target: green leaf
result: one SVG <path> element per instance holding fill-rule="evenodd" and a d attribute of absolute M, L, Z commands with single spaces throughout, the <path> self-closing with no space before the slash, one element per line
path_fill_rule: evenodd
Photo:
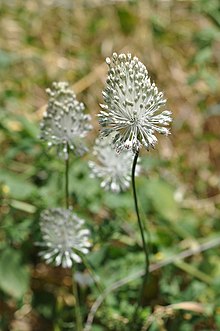
<path fill-rule="evenodd" d="M 173 221 L 177 219 L 179 214 L 178 206 L 174 198 L 174 193 L 172 187 L 168 184 L 162 180 L 158 179 L 152 179 L 148 181 L 147 189 L 147 193 L 155 209 L 161 216 L 165 218 Z"/>
<path fill-rule="evenodd" d="M 15 173 L 9 171 L 1 170 L 0 177 L 0 183 L 2 183 L 8 186 L 10 190 L 10 197 L 14 198 L 15 199 L 22 200 L 28 198 L 35 190 L 35 186 L 28 182 L 26 178 L 25 178 L 21 175 L 15 175 Z"/>
<path fill-rule="evenodd" d="M 5 220 L 3 225 L 2 228 L 5 232 L 5 234 L 10 241 L 11 242 L 19 244 L 20 243 L 21 244 L 25 241 L 26 241 L 31 232 L 31 226 L 33 222 L 33 220 L 31 219 L 22 218 L 22 220 L 21 221 L 17 220 L 15 221 L 14 217 L 12 217 L 8 216 Z"/>
<path fill-rule="evenodd" d="M 37 140 L 39 135 L 40 131 L 36 123 L 34 123 L 28 120 L 26 117 L 22 116 L 16 116 L 17 120 L 21 123 L 24 131 L 27 135 L 31 137 L 35 140 Z"/>
<path fill-rule="evenodd" d="M 13 64 L 19 60 L 17 59 L 19 59 L 17 55 L 16 56 L 13 52 L 9 52 L 2 50 L 0 50 L 0 65 L 1 69 L 5 69 L 12 65 Z"/>
<path fill-rule="evenodd" d="M 113 194 L 115 193 L 107 192 L 104 197 L 104 202 L 107 207 L 116 210 L 120 208 L 120 209 L 129 210 L 132 205 L 133 208 L 133 203 L 132 196 L 125 193 Z"/>
<path fill-rule="evenodd" d="M 104 328 L 98 325 L 93 325 L 92 330 L 93 331 L 103 331 L 104 329 Z"/>
<path fill-rule="evenodd" d="M 28 289 L 29 283 L 29 273 L 27 267 L 21 265 L 21 256 L 19 252 L 12 249 L 8 249 L 1 253 L 0 260 L 0 288 L 8 294 L 18 299 L 22 297 Z"/>
<path fill-rule="evenodd" d="M 105 247 L 104 245 L 103 247 L 96 251 L 90 253 L 88 257 L 89 262 L 95 267 L 98 267 L 104 260 L 106 255 L 107 249 L 106 245 Z"/>
<path fill-rule="evenodd" d="M 121 28 L 122 32 L 127 35 L 133 32 L 135 28 L 135 26 L 137 22 L 137 18 L 134 14 L 134 11 L 130 11 L 125 8 L 119 7 L 117 9 L 117 13 L 118 15 Z"/>
<path fill-rule="evenodd" d="M 11 204 L 12 207 L 19 210 L 24 211 L 28 213 L 35 213 L 36 209 L 36 207 L 32 205 L 25 202 L 20 201 L 16 200 L 12 200 L 10 204 Z"/>
<path fill-rule="evenodd" d="M 206 62 L 210 61 L 212 55 L 212 51 L 211 48 L 207 47 L 206 47 L 202 49 L 196 54 L 195 59 L 195 63 L 199 64 L 208 63 Z"/>

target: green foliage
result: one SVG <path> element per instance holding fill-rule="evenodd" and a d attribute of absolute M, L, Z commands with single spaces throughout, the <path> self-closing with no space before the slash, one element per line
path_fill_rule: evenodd
<path fill-rule="evenodd" d="M 18 251 L 10 249 L 2 251 L 0 258 L 0 287 L 3 291 L 17 299 L 21 299 L 22 297 L 27 291 L 29 287 L 29 280 L 30 276 L 27 267 L 21 264 L 21 255 Z"/>
<path fill-rule="evenodd" d="M 148 180 L 146 193 L 148 198 L 149 198 L 154 208 L 160 216 L 166 219 L 173 221 L 177 220 L 179 212 L 177 203 L 174 198 L 174 191 L 172 187 L 167 183 L 161 180 L 157 179 L 152 179 Z"/>
<path fill-rule="evenodd" d="M 118 195 L 103 191 L 98 180 L 91 178 L 88 166 L 93 143 L 98 132 L 97 116 L 105 75 L 102 64 L 106 56 L 110 56 L 112 51 L 130 51 L 144 62 L 153 78 L 164 92 L 175 117 L 171 136 L 160 140 L 155 151 L 146 152 L 141 155 L 141 174 L 137 178 L 137 191 L 141 212 L 150 242 L 150 262 L 158 267 L 151 275 L 137 320 L 144 323 L 150 319 L 148 331 L 191 331 L 220 330 L 220 260 L 218 247 L 212 247 L 203 252 L 194 254 L 194 249 L 220 235 L 219 190 L 219 114 L 219 48 L 220 24 L 219 1 L 126 1 L 42 1 L 29 0 L 25 6 L 20 1 L 6 1 L 1 2 L 0 61 L 1 86 L 0 91 L 0 315 L 0 331 L 40 330 L 55 331 L 74 329 L 73 318 L 75 299 L 72 293 L 72 274 L 67 270 L 45 265 L 38 254 L 39 248 L 34 244 L 41 240 L 39 232 L 39 215 L 44 208 L 64 206 L 64 163 L 55 158 L 55 153 L 38 140 L 39 124 L 47 100 L 44 91 L 54 81 L 67 80 L 72 84 L 79 99 L 85 102 L 95 127 L 88 140 L 89 152 L 84 158 L 70 158 L 70 200 L 76 212 L 85 219 L 92 234 L 93 248 L 88 257 L 98 279 L 98 283 L 108 289 L 118 282 L 134 275 L 134 279 L 110 291 L 95 315 L 92 331 L 130 331 L 128 323 L 133 313 L 141 281 L 138 271 L 143 270 L 144 261 L 131 190 Z M 85 319 L 92 305 L 100 294 L 83 263 L 78 266 L 81 307 Z M 170 305 L 191 301 L 200 305 L 198 309 L 174 309 L 169 312 Z M 183 261 L 171 259 L 184 250 L 191 250 L 192 254 Z M 166 266 L 160 268 L 160 262 L 170 258 Z M 84 276 L 91 280 L 83 283 Z"/>
<path fill-rule="evenodd" d="M 19 176 L 19 177 L 12 172 L 6 171 L 2 171 L 0 175 L 0 181 L 2 185 L 6 185 L 9 189 L 11 198 L 24 200 L 28 198 L 29 196 L 35 192 L 36 188 L 32 184 L 27 182 L 26 178 L 22 176 Z"/>

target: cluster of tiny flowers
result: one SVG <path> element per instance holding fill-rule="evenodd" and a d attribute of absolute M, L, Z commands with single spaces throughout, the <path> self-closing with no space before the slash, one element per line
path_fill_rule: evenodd
<path fill-rule="evenodd" d="M 56 208 L 43 211 L 41 215 L 40 225 L 43 241 L 42 243 L 38 243 L 38 245 L 43 246 L 45 250 L 40 253 L 48 264 L 54 262 L 56 266 L 60 265 L 65 268 L 71 268 L 74 262 L 80 263 L 81 259 L 78 252 L 86 254 L 90 251 L 88 249 L 91 245 L 88 239 L 90 234 L 89 230 L 84 228 L 84 221 L 81 219 L 69 209 Z"/>
<path fill-rule="evenodd" d="M 84 104 L 78 101 L 73 91 L 69 87 L 68 83 L 64 82 L 54 82 L 51 89 L 46 90 L 49 96 L 49 100 L 47 110 L 41 123 L 41 139 L 47 141 L 49 147 L 56 146 L 58 149 L 58 153 L 61 158 L 68 159 L 69 155 L 69 150 L 73 151 L 77 155 L 82 155 L 86 150 L 86 148 L 82 141 L 82 140 L 91 128 L 89 115 L 84 114 Z"/>
<path fill-rule="evenodd" d="M 111 144 L 111 137 L 105 137 L 102 139 L 98 138 L 96 141 L 93 154 L 97 157 L 97 162 L 90 161 L 89 164 L 92 173 L 92 177 L 100 178 L 102 179 L 101 186 L 102 188 L 118 193 L 121 191 L 124 191 L 129 188 L 130 183 L 131 179 L 131 172 L 133 155 L 130 151 L 124 150 L 120 154 L 115 151 Z"/>
<path fill-rule="evenodd" d="M 99 120 L 101 127 L 101 132 L 102 136 L 107 136 L 114 133 L 113 142 L 114 148 L 119 152 L 125 149 L 132 150 L 135 154 L 143 146 L 148 150 L 154 147 L 157 141 L 155 132 L 166 135 L 169 135 L 169 129 L 165 127 L 172 121 L 171 116 L 171 112 L 166 110 L 160 112 L 160 108 L 165 105 L 166 101 L 163 97 L 163 93 L 158 91 L 158 89 L 154 83 L 151 83 L 146 67 L 139 61 L 137 57 L 132 57 L 131 54 L 119 54 L 113 53 L 112 59 L 108 58 L 106 60 L 109 67 L 108 77 L 106 83 L 106 87 L 103 92 L 103 96 L 105 104 L 101 104 L 102 109 L 99 115 Z"/>

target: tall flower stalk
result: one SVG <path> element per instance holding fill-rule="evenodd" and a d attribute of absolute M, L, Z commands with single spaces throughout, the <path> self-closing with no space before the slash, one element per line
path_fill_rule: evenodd
<path fill-rule="evenodd" d="M 75 272 L 73 267 L 73 281 L 72 279 L 73 285 L 73 292 L 75 299 L 75 308 L 76 324 L 76 331 L 82 331 L 83 329 L 83 325 L 81 312 L 80 307 L 79 296 L 78 292 L 77 285 L 76 281 L 74 277 Z"/>
<path fill-rule="evenodd" d="M 139 297 L 137 303 L 136 309 L 135 309 L 132 322 L 134 322 L 139 308 L 141 304 L 142 295 L 143 295 L 145 287 L 146 286 L 149 274 L 149 248 L 145 239 L 144 229 L 144 225 L 140 216 L 139 208 L 138 204 L 138 200 L 136 191 L 135 174 L 136 167 L 139 154 L 138 150 L 134 156 L 132 168 L 132 187 L 134 200 L 135 210 L 142 241 L 143 248 L 145 256 L 145 275 L 144 275 L 142 287 L 141 286 Z"/>
<path fill-rule="evenodd" d="M 172 120 L 170 111 L 166 110 L 161 111 L 161 108 L 165 106 L 166 102 L 163 96 L 154 83 L 152 83 L 147 70 L 143 63 L 141 63 L 137 57 L 132 57 L 131 54 L 121 54 L 113 53 L 112 58 L 107 58 L 106 62 L 109 67 L 108 76 L 106 82 L 106 86 L 103 92 L 103 98 L 105 103 L 100 105 L 102 109 L 98 115 L 101 128 L 101 137 L 112 136 L 111 144 L 115 150 L 119 153 L 125 150 L 131 150 L 134 154 L 132 169 L 132 185 L 135 209 L 138 224 L 142 240 L 142 243 L 145 256 L 145 275 L 143 281 L 142 290 L 144 289 L 149 273 L 149 250 L 145 239 L 143 222 L 140 217 L 135 182 L 135 176 L 136 166 L 140 151 L 143 146 L 148 151 L 156 146 L 157 140 L 155 133 L 159 133 L 167 136 L 169 132 L 168 126 Z M 141 304 L 141 296 L 139 296 L 134 316 L 136 313 Z"/>
<path fill-rule="evenodd" d="M 70 151 L 78 155 L 82 155 L 87 150 L 82 140 L 91 128 L 89 116 L 84 114 L 84 107 L 83 103 L 78 102 L 74 93 L 69 87 L 68 83 L 64 82 L 54 82 L 51 89 L 47 89 L 49 100 L 47 110 L 41 123 L 41 139 L 45 140 L 49 147 L 57 147 L 58 156 L 64 160 L 65 164 L 65 205 L 66 209 L 62 208 L 58 208 L 48 209 L 42 212 L 40 225 L 43 238 L 43 242 L 39 244 L 45 249 L 40 253 L 47 263 L 54 263 L 58 266 L 60 265 L 65 268 L 72 268 L 73 272 L 73 289 L 75 301 L 76 331 L 83 331 L 82 319 L 76 280 L 74 279 L 75 269 L 75 263 L 82 263 L 82 255 L 89 253 L 88 249 L 91 245 L 89 241 L 89 230 L 84 227 L 84 220 L 80 219 L 76 214 L 72 213 L 72 209 L 69 205 L 69 165 Z"/>
<path fill-rule="evenodd" d="M 73 292 L 75 300 L 75 311 L 76 327 L 76 331 L 82 331 L 83 329 L 82 319 L 80 307 L 79 296 L 76 280 L 74 277 L 75 274 L 74 265 L 72 267 L 72 282 Z M 65 195 L 66 209 L 69 209 L 69 156 L 66 160 L 65 158 Z M 69 152 L 69 147 L 67 144 L 67 152 Z"/>
<path fill-rule="evenodd" d="M 69 209 L 69 159 L 68 157 L 65 161 L 65 196 L 66 208 Z M 67 145 L 67 149 L 69 149 L 68 147 Z"/>

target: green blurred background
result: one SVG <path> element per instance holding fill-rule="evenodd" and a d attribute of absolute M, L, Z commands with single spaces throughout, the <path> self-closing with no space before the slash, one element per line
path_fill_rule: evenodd
<path fill-rule="evenodd" d="M 219 208 L 220 202 L 220 71 L 220 22 L 219 1 L 197 0 L 192 1 L 164 0 L 117 1 L 111 0 L 0 0 L 0 143 L 1 147 L 0 160 L 0 331 L 11 331 L 74 330 L 72 323 L 75 299 L 72 293 L 72 282 L 71 271 L 46 265 L 40 260 L 35 242 L 40 241 L 39 220 L 40 211 L 48 207 L 62 206 L 64 202 L 63 163 L 38 140 L 39 126 L 47 101 L 45 90 L 54 81 L 69 81 L 79 100 L 85 103 L 87 112 L 91 114 L 94 128 L 86 142 L 91 149 L 99 128 L 97 118 L 107 71 L 104 58 L 115 52 L 130 52 L 138 57 L 146 66 L 151 77 L 165 94 L 169 108 L 173 113 L 172 135 L 168 138 L 160 137 L 156 150 L 141 153 L 142 173 L 137 179 L 137 187 L 141 205 L 142 216 L 149 231 L 151 244 L 151 262 L 155 264 L 186 249 L 192 250 L 191 257 L 168 265 L 152 273 L 150 289 L 146 289 L 143 314 L 150 326 L 145 330 L 162 331 L 220 330 L 220 249 L 216 246 L 198 254 L 193 254 L 193 249 L 220 236 Z M 131 191 L 118 195 L 102 192 L 99 181 L 89 177 L 88 160 L 92 157 L 90 152 L 82 159 L 71 157 L 70 182 L 71 199 L 75 211 L 86 220 L 91 230 L 94 246 L 89 258 L 90 262 L 106 287 L 118 280 L 143 268 L 143 258 Z M 109 295 L 96 314 L 93 331 L 123 331 L 132 312 L 140 283 L 138 278 Z M 78 275 L 81 300 L 85 317 L 98 294 L 85 266 L 78 266 Z M 177 309 L 174 304 L 193 301 L 194 305 L 186 304 Z M 165 309 L 159 310 L 157 306 L 173 305 L 170 312 Z"/>

